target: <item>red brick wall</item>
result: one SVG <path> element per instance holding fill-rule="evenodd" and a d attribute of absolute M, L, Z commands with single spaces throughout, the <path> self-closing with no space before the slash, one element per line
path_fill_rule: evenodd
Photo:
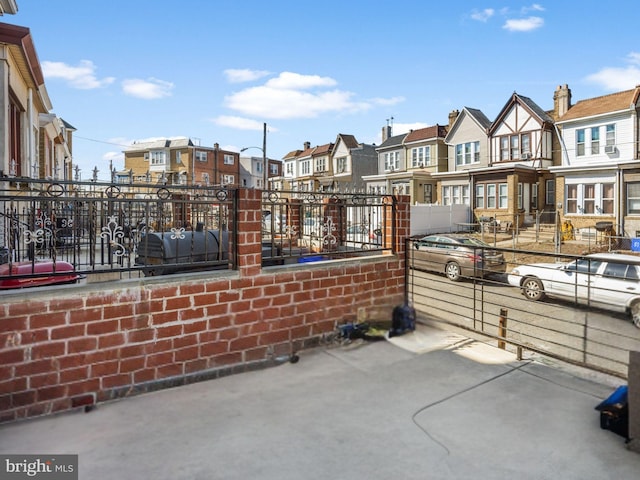
<path fill-rule="evenodd" d="M 246 368 L 315 344 L 322 335 L 334 331 L 336 324 L 355 320 L 358 310 L 385 311 L 402 302 L 404 293 L 404 236 L 408 235 L 409 204 L 406 196 L 397 204 L 398 234 L 395 240 L 396 254 L 262 269 L 260 265 L 260 190 L 241 190 L 238 225 L 239 270 L 88 285 L 56 290 L 27 291 L 4 297 L 0 306 L 0 422 L 61 411 L 131 394 L 217 376 Z"/>

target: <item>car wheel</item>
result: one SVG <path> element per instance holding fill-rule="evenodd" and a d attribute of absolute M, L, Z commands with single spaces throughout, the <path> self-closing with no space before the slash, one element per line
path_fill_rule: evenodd
<path fill-rule="evenodd" d="M 633 303 L 630 308 L 630 313 L 631 319 L 633 323 L 636 327 L 640 328 L 640 301 L 636 301 L 638 302 Z"/>
<path fill-rule="evenodd" d="M 461 278 L 460 268 L 458 264 L 454 262 L 450 262 L 446 264 L 445 269 L 445 274 L 448 279 L 455 282 L 460 280 Z"/>
<path fill-rule="evenodd" d="M 544 298 L 544 291 L 542 282 L 538 279 L 534 277 L 528 277 L 523 280 L 522 285 L 522 292 L 525 297 L 529 300 L 534 301 L 538 301 Z"/>

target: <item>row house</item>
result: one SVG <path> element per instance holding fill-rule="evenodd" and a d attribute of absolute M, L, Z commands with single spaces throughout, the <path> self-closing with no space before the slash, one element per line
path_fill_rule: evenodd
<path fill-rule="evenodd" d="M 124 170 L 115 174 L 119 183 L 156 183 L 172 185 L 194 185 L 203 186 L 214 185 L 239 186 L 241 174 L 239 153 L 230 151 L 222 150 L 217 143 L 212 147 L 206 147 L 198 145 L 188 138 L 164 139 L 148 142 L 136 143 L 124 151 Z"/>
<path fill-rule="evenodd" d="M 378 173 L 364 178 L 370 192 L 383 194 L 387 193 L 409 195 L 412 203 L 434 203 L 437 182 L 432 175 L 439 172 L 446 171 L 448 150 L 445 141 L 448 127 L 439 125 L 419 129 L 413 130 L 406 134 L 391 136 L 391 126 L 383 127 L 383 140 L 380 146 L 376 148 L 378 159 Z"/>
<path fill-rule="evenodd" d="M 252 188 L 265 189 L 265 175 L 264 168 L 265 158 L 254 156 L 249 157 L 245 156 L 240 156 L 240 186 L 248 188 Z M 270 189 L 282 190 L 281 183 L 274 184 L 272 179 L 280 179 L 282 176 L 282 161 L 274 159 L 266 158 L 267 168 L 267 172 L 266 181 L 270 183 L 266 187 Z"/>
<path fill-rule="evenodd" d="M 0 23 L 0 114 L 0 177 L 44 178 L 72 180 L 72 134 L 75 129 L 51 112 L 52 106 L 45 84 L 43 74 L 29 28 L 4 23 Z M 7 8 L 3 11 L 11 13 L 10 2 L 5 2 Z"/>
<path fill-rule="evenodd" d="M 563 220 L 570 220 L 576 228 L 594 227 L 611 228 L 619 235 L 640 237 L 640 164 L 639 147 L 640 131 L 638 115 L 639 111 L 640 86 L 624 91 L 580 101 L 572 106 L 570 89 L 565 85 L 557 89 L 556 93 L 561 94 L 562 102 L 558 107 L 561 113 L 555 123 L 559 132 L 561 161 L 550 169 L 555 177 L 555 183 L 557 208 Z"/>
<path fill-rule="evenodd" d="M 309 142 L 305 142 L 303 150 L 294 150 L 283 157 L 283 175 L 280 180 L 283 190 L 300 191 L 364 190 L 366 186 L 363 178 L 377 172 L 377 154 L 373 145 L 359 143 L 353 135 L 338 134 L 335 142 L 312 147 Z"/>

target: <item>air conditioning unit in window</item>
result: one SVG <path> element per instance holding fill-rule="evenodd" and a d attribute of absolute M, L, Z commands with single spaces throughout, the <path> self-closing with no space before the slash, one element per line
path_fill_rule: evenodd
<path fill-rule="evenodd" d="M 528 160 L 532 158 L 532 154 L 529 152 L 524 152 L 523 154 L 522 152 L 521 158 L 524 160 Z"/>
<path fill-rule="evenodd" d="M 608 154 L 612 154 L 616 152 L 616 146 L 614 145 L 606 145 L 605 148 L 605 153 Z"/>

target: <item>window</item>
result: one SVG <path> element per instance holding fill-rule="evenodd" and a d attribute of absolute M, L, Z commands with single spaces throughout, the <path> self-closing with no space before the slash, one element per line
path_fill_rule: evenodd
<path fill-rule="evenodd" d="M 202 173 L 202 180 L 203 184 L 208 186 L 210 182 L 210 178 L 208 173 Z"/>
<path fill-rule="evenodd" d="M 385 171 L 390 171 L 399 170 L 399 152 L 389 152 L 384 154 L 385 162 Z"/>
<path fill-rule="evenodd" d="M 470 142 L 462 144 L 456 144 L 455 148 L 456 156 L 456 165 L 467 165 L 472 163 L 476 163 L 480 161 L 480 142 L 479 141 L 475 142 Z"/>
<path fill-rule="evenodd" d="M 606 132 L 606 145 L 609 146 L 615 146 L 616 144 L 616 139 L 615 137 L 616 133 L 615 124 L 610 124 L 605 126 Z"/>
<path fill-rule="evenodd" d="M 294 162 L 286 162 L 285 167 L 285 174 L 288 176 L 293 176 L 294 172 Z"/>
<path fill-rule="evenodd" d="M 278 175 L 278 165 L 273 163 L 272 163 L 270 164 L 269 165 L 269 173 L 273 175 Z"/>
<path fill-rule="evenodd" d="M 470 200 L 469 195 L 470 188 L 469 185 L 463 184 L 464 185 L 459 185 L 443 186 L 443 196 L 442 200 L 444 205 L 458 204 L 462 204 L 469 205 Z"/>
<path fill-rule="evenodd" d="M 412 149 L 412 167 L 417 168 L 426 166 L 430 165 L 431 161 L 430 146 L 423 146 L 421 147 L 417 147 Z"/>
<path fill-rule="evenodd" d="M 520 158 L 519 136 L 515 135 L 514 135 L 510 137 L 510 146 L 511 158 L 512 160 L 516 160 Z"/>
<path fill-rule="evenodd" d="M 301 175 L 310 175 L 311 173 L 311 161 L 309 160 L 303 160 L 305 161 L 301 161 L 300 165 Z"/>
<path fill-rule="evenodd" d="M 327 162 L 327 158 L 325 157 L 320 157 L 315 159 L 315 172 L 317 172 L 321 173 L 326 171 L 327 170 L 326 166 Z"/>
<path fill-rule="evenodd" d="M 578 129 L 576 132 L 576 155 L 579 156 L 584 156 L 585 154 L 585 129 Z"/>
<path fill-rule="evenodd" d="M 336 163 L 337 173 L 347 173 L 348 171 L 347 157 L 340 157 L 336 159 Z"/>
<path fill-rule="evenodd" d="M 531 149 L 531 138 L 530 134 L 526 133 L 528 134 L 522 134 L 521 139 L 521 143 L 522 153 L 525 154 L 523 153 L 531 154 L 532 150 Z"/>
<path fill-rule="evenodd" d="M 603 184 L 602 195 L 602 209 L 601 213 L 613 215 L 614 211 L 614 186 L 613 182 L 608 184 Z"/>
<path fill-rule="evenodd" d="M 523 184 L 518 182 L 517 189 L 518 194 L 517 199 L 517 208 L 519 209 L 523 209 Z"/>
<path fill-rule="evenodd" d="M 591 153 L 592 155 L 599 154 L 600 152 L 599 130 L 601 130 L 597 127 L 595 127 L 591 129 Z"/>
<path fill-rule="evenodd" d="M 223 174 L 221 180 L 222 185 L 229 185 L 234 183 L 234 175 Z"/>
<path fill-rule="evenodd" d="M 596 215 L 602 214 L 613 215 L 614 211 L 614 195 L 615 189 L 613 183 L 594 183 L 590 184 L 569 184 L 566 188 L 566 214 L 573 214 Z"/>
<path fill-rule="evenodd" d="M 626 188 L 627 192 L 627 210 L 628 214 L 635 215 L 640 215 L 640 182 L 636 182 L 634 183 L 628 183 Z"/>
<path fill-rule="evenodd" d="M 234 156 L 230 154 L 224 154 L 224 164 L 227 165 L 232 165 L 235 163 L 234 158 Z"/>
<path fill-rule="evenodd" d="M 496 185 L 494 184 L 488 184 L 487 187 L 487 209 L 491 209 L 496 207 Z"/>
<path fill-rule="evenodd" d="M 155 165 L 158 166 L 162 165 L 166 165 L 166 152 L 164 151 L 151 151 L 150 154 L 150 159 L 151 165 Z"/>
<path fill-rule="evenodd" d="M 196 161 L 201 162 L 207 162 L 207 153 L 206 151 L 196 150 L 195 153 L 195 157 Z"/>
<path fill-rule="evenodd" d="M 546 180 L 545 185 L 546 185 L 545 192 L 545 204 L 548 205 L 555 205 L 555 180 L 553 179 L 549 179 L 551 180 Z"/>
<path fill-rule="evenodd" d="M 538 207 L 538 191 L 539 185 L 540 184 L 536 183 L 532 185 L 531 186 L 531 206 L 535 209 L 539 208 Z"/>
<path fill-rule="evenodd" d="M 500 140 L 500 159 L 501 161 L 505 161 L 510 159 L 509 154 L 509 138 L 507 137 L 502 137 Z"/>
<path fill-rule="evenodd" d="M 255 167 L 256 173 L 261 174 L 263 173 L 263 162 L 261 161 L 257 161 L 253 163 L 255 163 Z"/>
<path fill-rule="evenodd" d="M 504 209 L 508 208 L 508 188 L 507 184 L 503 183 L 498 185 L 499 197 L 499 201 L 498 208 Z"/>
<path fill-rule="evenodd" d="M 588 214 L 595 214 L 595 192 L 596 184 L 584 184 L 583 187 L 583 212 L 581 213 Z"/>
<path fill-rule="evenodd" d="M 182 152 L 180 151 L 176 151 L 175 156 L 177 165 L 182 163 Z"/>
<path fill-rule="evenodd" d="M 484 208 L 484 196 L 485 186 L 481 184 L 477 185 L 476 184 L 475 203 L 475 208 Z"/>
<path fill-rule="evenodd" d="M 578 213 L 578 185 L 567 185 L 566 202 L 566 214 L 574 214 Z"/>

